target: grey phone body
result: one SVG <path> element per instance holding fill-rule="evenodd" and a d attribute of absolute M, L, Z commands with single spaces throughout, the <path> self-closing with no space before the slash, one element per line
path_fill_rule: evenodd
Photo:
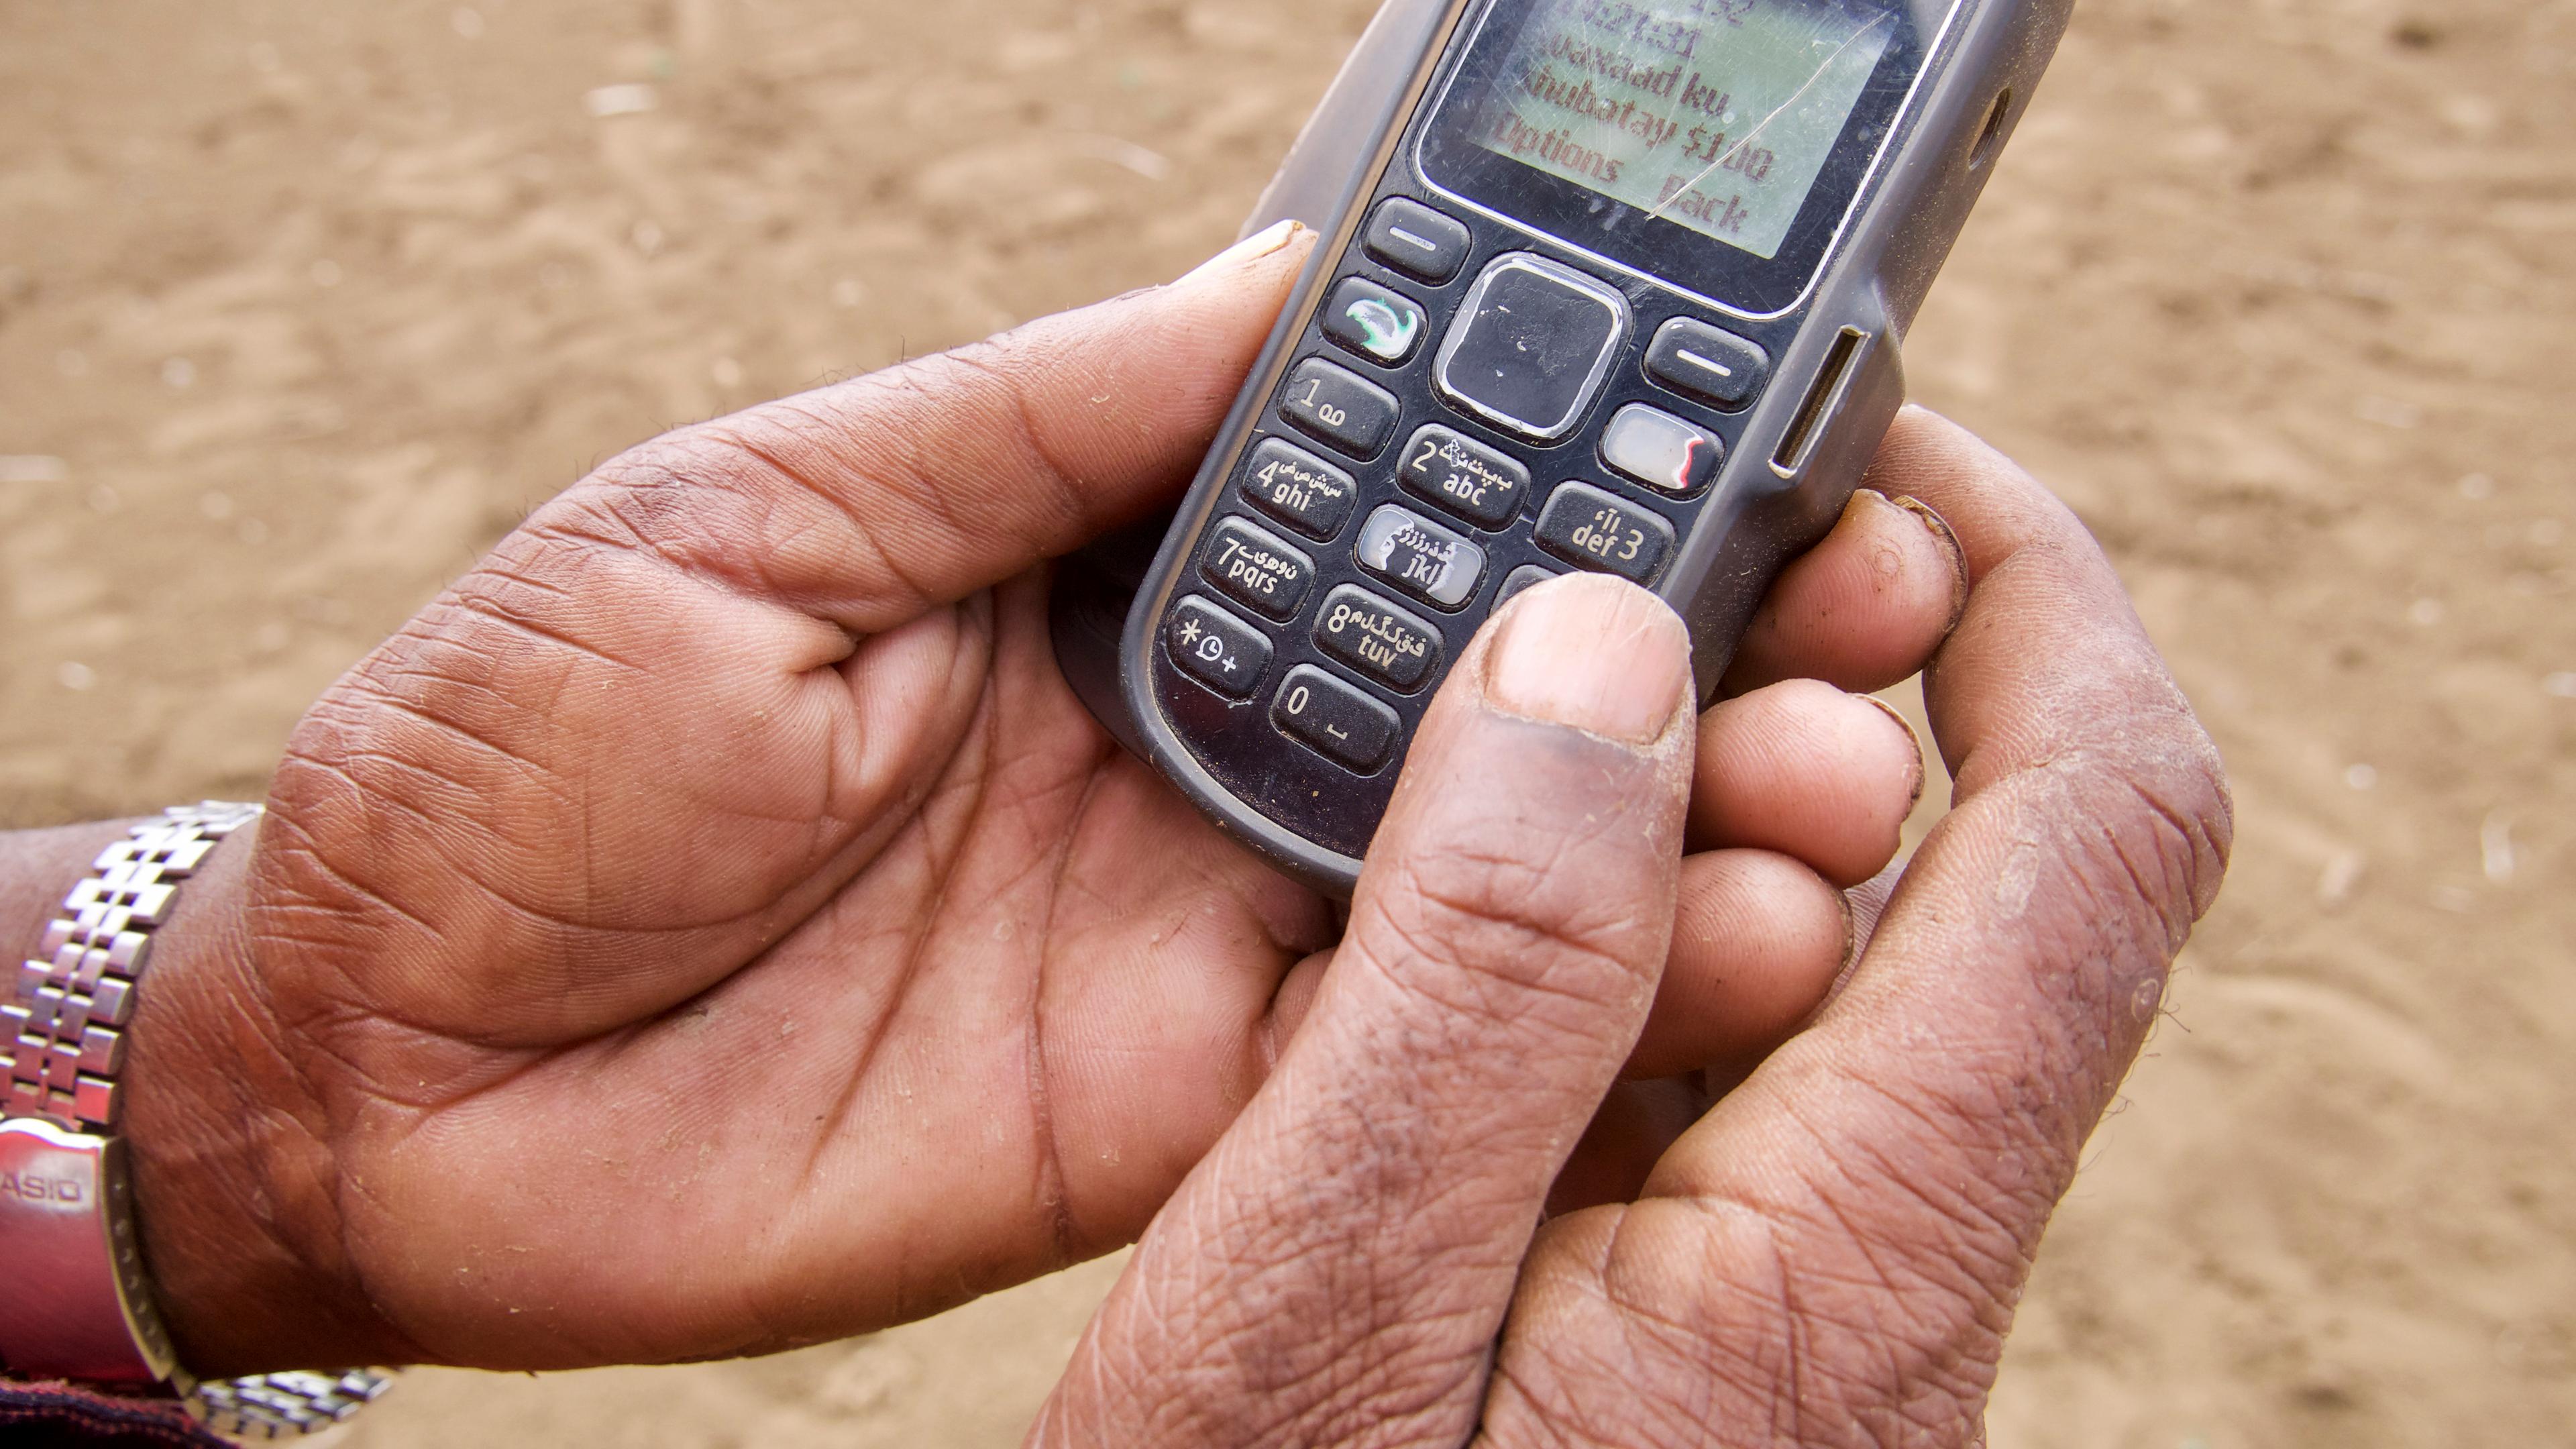
<path fill-rule="evenodd" d="M 1689 625 L 1702 694 L 1715 690 L 1756 605 L 1781 568 L 1831 529 L 1905 397 L 1900 344 L 2061 37 L 2073 0 L 1909 0 L 1925 39 L 1908 90 L 1793 302 L 1756 313 L 1592 251 L 1435 183 L 1424 162 L 1434 109 L 1469 49 L 1465 28 L 1520 0 L 1389 0 L 1364 35 L 1247 222 L 1246 232 L 1293 217 L 1322 238 L 1187 495 L 1174 514 L 1101 542 L 1059 565 L 1053 623 L 1059 660 L 1076 692 L 1124 745 L 1151 762 L 1225 830 L 1309 884 L 1347 895 L 1437 679 L 1512 579 L 1594 565 L 1556 536 L 1552 554 L 1528 538 L 1560 504 L 1550 488 L 1622 504 L 1614 513 L 1670 535 L 1648 585 Z M 1573 438 L 1554 446 L 1483 426 L 1488 420 L 1361 366 L 1320 339 L 1325 297 L 1364 272 L 1461 324 L 1487 272 L 1503 265 L 1595 277 L 1631 331 L 1705 318 L 1768 355 L 1768 386 L 1738 410 L 1697 406 L 1635 375 L 1636 338 L 1611 386 L 1590 392 Z M 1510 519 L 1481 531 L 1399 492 L 1382 476 L 1393 459 L 1353 460 L 1282 424 L 1291 369 L 1316 369 L 1326 357 L 1383 384 L 1401 422 L 1482 453 L 1475 440 L 1512 445 L 1532 484 Z M 1289 453 L 1329 458 L 1425 536 L 1466 538 L 1481 570 L 1466 603 L 1395 593 L 1388 572 L 1354 573 L 1348 525 L 1319 541 L 1244 508 L 1247 458 L 1286 439 Z M 1625 407 L 1704 430 L 1724 460 L 1700 495 L 1682 503 L 1605 471 L 1593 450 L 1610 415 Z M 1400 198 L 1466 221 L 1478 248 L 1456 278 L 1430 287 L 1374 264 L 1363 246 L 1386 226 L 1375 210 Z M 1275 552 L 1306 573 L 1293 611 L 1268 617 L 1211 588 L 1216 528 L 1256 539 L 1255 568 Z M 1357 600 L 1382 639 L 1425 633 L 1438 667 L 1420 682 L 1366 672 L 1324 635 L 1326 598 Z M 1297 680 L 1347 696 L 1354 729 L 1385 718 L 1398 737 L 1372 769 L 1359 769 L 1286 737 L 1294 729 L 1328 751 L 1335 743 L 1289 713 Z M 1261 651 L 1260 687 L 1231 699 L 1175 654 L 1202 622 Z"/>

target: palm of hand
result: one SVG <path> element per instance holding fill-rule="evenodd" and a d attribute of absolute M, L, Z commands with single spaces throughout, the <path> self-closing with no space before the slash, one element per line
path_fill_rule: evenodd
<path fill-rule="evenodd" d="M 249 878 L 249 950 L 295 1095 L 305 1149 L 268 1168 L 285 1239 L 387 1325 L 377 1356 L 538 1366 L 762 1349 L 916 1315 L 1129 1238 L 1265 1070 L 1267 1014 L 1284 973 L 1332 934 L 1325 903 L 1259 867 L 1108 741 L 1055 675 L 1043 625 L 1043 560 L 1166 496 L 1196 460 L 1303 258 L 1298 246 L 1171 288 L 646 444 L 553 501 L 326 695 L 296 731 Z"/>
<path fill-rule="evenodd" d="M 307 979 L 282 981 L 356 1180 L 342 1228 L 372 1299 L 428 1353 L 526 1363 L 631 1360 L 764 1348 L 918 1315 L 1127 1240 L 1261 1080 L 1273 1048 L 1267 1020 L 1282 977 L 1332 936 L 1325 903 L 1260 867 L 1105 737 L 1052 669 L 1038 577 L 936 609 L 822 668 L 781 653 L 764 604 L 714 597 L 662 624 L 697 657 L 641 674 L 508 611 L 532 574 L 503 559 L 464 583 L 426 650 L 394 644 L 317 709 L 288 768 L 258 870 L 267 928 L 290 937 L 302 921 L 369 922 L 367 939 L 292 957 Z M 423 845 L 454 870 L 419 873 Z M 580 826 L 529 838 L 530 820 Z"/>

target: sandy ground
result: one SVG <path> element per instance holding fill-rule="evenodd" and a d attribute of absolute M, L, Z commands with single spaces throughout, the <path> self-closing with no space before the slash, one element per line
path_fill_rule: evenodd
<path fill-rule="evenodd" d="M 2102 536 L 2231 760 L 2242 813 L 2236 876 L 2177 977 L 2170 1014 L 2048 1242 L 1993 1409 L 1997 1446 L 2576 1445 L 2576 829 L 2576 474 L 2576 5 L 2567 0 L 2091 0 L 1908 350 L 1917 396 L 1972 423 L 2050 478 Z M 1172 274 L 1224 241 L 1367 13 L 1366 2 L 661 0 L 580 6 L 268 0 L 14 0 L 0 17 L 0 819 L 25 826 L 258 790 L 292 720 L 327 681 L 545 495 L 609 452 L 666 427 Z M 520 1379 L 421 1372 L 346 1444 L 1010 1445 L 1116 1265 L 1114 1261 L 873 1339 L 754 1363 Z"/>

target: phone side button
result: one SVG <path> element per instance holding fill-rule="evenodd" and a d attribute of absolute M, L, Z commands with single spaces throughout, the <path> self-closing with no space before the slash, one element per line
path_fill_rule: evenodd
<path fill-rule="evenodd" d="M 1165 647 L 1177 668 L 1225 697 L 1239 701 L 1251 698 L 1270 663 L 1273 649 L 1265 634 L 1202 597 L 1195 595 L 1183 598 L 1171 611 L 1164 631 Z"/>
<path fill-rule="evenodd" d="M 1312 666 L 1300 666 L 1290 671 L 1273 698 L 1270 717 L 1283 733 L 1347 769 L 1362 775 L 1373 773 L 1387 761 L 1401 726 L 1393 709 Z"/>

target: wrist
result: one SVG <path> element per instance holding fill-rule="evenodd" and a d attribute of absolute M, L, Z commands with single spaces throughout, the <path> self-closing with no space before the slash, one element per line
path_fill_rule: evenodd
<path fill-rule="evenodd" d="M 156 932 L 126 1039 L 118 1125 L 130 1168 L 135 1220 L 153 1296 L 188 1369 L 202 1377 L 327 1362 L 388 1361 L 377 1349 L 389 1336 L 339 1263 L 331 1155 L 319 1112 L 294 1069 L 249 950 L 244 906 L 252 833 L 246 829 L 214 850 L 175 896 L 169 917 Z M 28 955 L 100 851 L 125 835 L 121 824 L 10 834 L 0 840 L 0 950 Z"/>

